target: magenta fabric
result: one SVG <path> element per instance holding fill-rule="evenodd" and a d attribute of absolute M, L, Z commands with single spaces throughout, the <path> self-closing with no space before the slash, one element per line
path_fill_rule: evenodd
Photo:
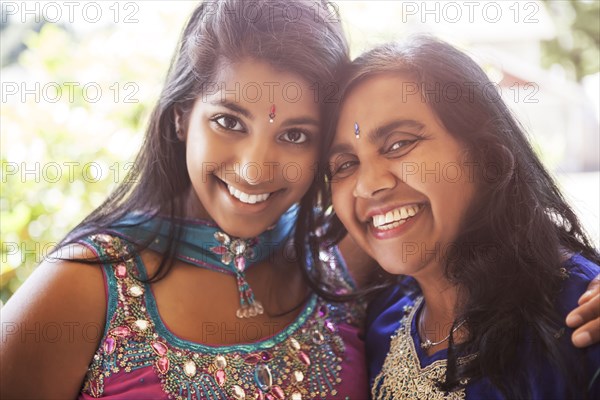
<path fill-rule="evenodd" d="M 368 399 L 369 390 L 365 365 L 364 341 L 360 337 L 359 328 L 345 324 L 339 326 L 340 333 L 346 345 L 346 351 L 342 365 L 341 376 L 341 382 L 338 388 L 338 394 L 334 396 L 328 396 L 327 399 L 355 399 L 359 400 Z M 145 367 L 129 372 L 120 372 L 106 379 L 104 391 L 102 398 L 109 400 L 135 400 L 168 399 L 168 395 L 162 390 L 161 383 L 153 367 Z M 78 399 L 90 400 L 96 398 L 88 394 L 81 392 Z"/>
<path fill-rule="evenodd" d="M 160 381 L 152 367 L 145 367 L 128 373 L 122 372 L 112 375 L 105 380 L 104 392 L 102 398 L 109 400 L 135 400 L 168 399 L 167 394 L 162 390 Z M 83 392 L 79 395 L 78 399 L 94 399 L 95 397 Z"/>
<path fill-rule="evenodd" d="M 143 280 L 146 272 L 140 257 L 136 256 L 125 261 L 103 266 L 107 295 L 107 323 L 102 341 L 90 365 L 79 399 L 101 398 L 118 399 L 161 399 L 174 398 L 197 399 L 222 399 L 233 398 L 234 389 L 245 390 L 246 399 L 274 400 L 291 398 L 291 394 L 301 394 L 303 399 L 367 399 L 369 394 L 364 344 L 361 333 L 365 307 L 354 303 L 329 303 L 315 295 L 311 296 L 295 321 L 273 336 L 253 343 L 216 347 L 183 340 L 170 331 L 160 317 L 150 285 L 141 283 L 132 277 L 138 273 Z M 83 242 L 100 256 L 129 250 L 127 243 L 121 239 L 107 235 L 97 235 Z M 268 367 L 273 378 L 267 389 L 261 389 L 256 373 L 261 365 Z M 330 262 L 335 265 L 334 271 L 344 270 L 343 262 L 336 251 Z M 216 368 L 218 357 L 227 358 L 227 367 Z M 192 371 L 185 368 L 190 361 L 193 365 Z M 301 377 L 297 382 L 294 374 L 299 372 Z M 137 324 L 144 321 L 141 328 Z"/>
<path fill-rule="evenodd" d="M 354 326 L 346 324 L 342 324 L 339 328 L 342 337 L 346 345 L 346 351 L 342 365 L 341 382 L 339 388 L 339 396 L 331 397 L 337 399 L 368 399 L 370 390 L 369 388 L 366 364 L 365 344 L 359 329 Z"/>

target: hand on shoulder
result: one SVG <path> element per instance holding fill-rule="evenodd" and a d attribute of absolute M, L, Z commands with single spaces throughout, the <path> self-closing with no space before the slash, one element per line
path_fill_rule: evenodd
<path fill-rule="evenodd" d="M 570 312 L 566 319 L 567 325 L 572 328 L 577 328 L 572 335 L 572 342 L 577 347 L 586 347 L 600 342 L 600 275 L 597 275 L 590 283 L 585 293 L 579 299 L 577 308 Z"/>

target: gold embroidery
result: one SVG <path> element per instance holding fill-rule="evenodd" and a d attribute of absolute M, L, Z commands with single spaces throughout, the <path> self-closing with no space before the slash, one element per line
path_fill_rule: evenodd
<path fill-rule="evenodd" d="M 372 397 L 376 400 L 409 399 L 414 400 L 423 399 L 432 400 L 443 399 L 452 400 L 465 399 L 465 390 L 461 389 L 454 392 L 443 392 L 436 386 L 436 382 L 443 380 L 446 372 L 447 359 L 439 360 L 421 369 L 420 363 L 411 334 L 411 324 L 423 298 L 419 297 L 411 309 L 404 309 L 411 312 L 404 315 L 396 332 L 391 338 L 390 349 L 385 359 L 382 369 L 375 379 L 372 389 Z"/>

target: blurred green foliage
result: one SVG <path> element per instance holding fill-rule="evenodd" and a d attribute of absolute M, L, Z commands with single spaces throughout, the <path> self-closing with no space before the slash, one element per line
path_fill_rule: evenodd
<path fill-rule="evenodd" d="M 25 48 L 2 71 L 3 88 L 18 89 L 16 94 L 3 93 L 1 120 L 1 177 L 2 187 L 0 201 L 0 299 L 5 302 L 39 263 L 52 253 L 52 247 L 72 228 L 104 200 L 117 183 L 122 182 L 140 145 L 150 111 L 158 96 L 181 27 L 188 10 L 175 12 L 167 10 L 155 13 L 159 22 L 150 31 L 139 24 L 117 30 L 110 25 L 93 27 L 93 32 L 80 33 L 67 26 L 45 23 L 39 31 L 28 29 L 22 38 Z M 28 95 L 22 89 L 33 90 Z"/>
<path fill-rule="evenodd" d="M 558 31 L 562 33 L 555 38 L 542 42 L 542 65 L 548 67 L 557 63 L 563 66 L 571 78 L 579 82 L 587 75 L 597 73 L 600 68 L 600 0 L 567 0 L 563 1 L 551 0 L 543 0 L 550 14 L 553 18 Z"/>

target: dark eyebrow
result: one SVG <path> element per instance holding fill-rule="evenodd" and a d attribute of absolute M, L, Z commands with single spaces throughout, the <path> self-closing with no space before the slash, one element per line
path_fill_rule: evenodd
<path fill-rule="evenodd" d="M 330 158 L 335 155 L 340 154 L 346 153 L 350 153 L 354 152 L 352 146 L 348 143 L 338 143 L 333 145 L 330 149 L 328 153 L 328 158 Z"/>
<path fill-rule="evenodd" d="M 319 121 L 313 118 L 307 117 L 299 117 L 297 118 L 293 118 L 287 119 L 283 121 L 282 126 L 285 127 L 296 125 L 313 125 L 317 127 L 320 127 Z"/>
<path fill-rule="evenodd" d="M 253 120 L 254 116 L 251 112 L 244 108 L 233 102 L 221 100 L 216 100 L 209 103 L 209 104 L 217 106 L 222 106 L 242 115 L 247 118 Z M 318 127 L 320 126 L 319 122 L 315 119 L 308 117 L 301 117 L 297 118 L 293 118 L 285 120 L 282 125 L 285 127 L 295 125 L 313 125 Z"/>
<path fill-rule="evenodd" d="M 383 126 L 377 128 L 367 134 L 368 139 L 371 143 L 375 143 L 392 131 L 399 128 L 409 128 L 416 129 L 417 133 L 425 129 L 425 125 L 422 123 L 414 120 L 406 119 L 393 121 Z M 337 143 L 332 146 L 329 152 L 329 157 L 339 153 L 352 153 L 354 148 L 348 143 Z"/>
<path fill-rule="evenodd" d="M 416 129 L 417 133 L 423 130 L 426 126 L 422 123 L 414 120 L 406 119 L 399 120 L 393 121 L 385 125 L 381 126 L 370 132 L 367 134 L 368 139 L 371 143 L 375 143 L 383 137 L 387 135 L 389 132 L 399 128 L 409 128 Z"/>
<path fill-rule="evenodd" d="M 247 118 L 250 119 L 254 119 L 254 117 L 252 113 L 246 109 L 233 102 L 222 100 L 214 100 L 216 101 L 211 101 L 209 104 L 217 106 L 222 106 L 242 115 Z"/>

